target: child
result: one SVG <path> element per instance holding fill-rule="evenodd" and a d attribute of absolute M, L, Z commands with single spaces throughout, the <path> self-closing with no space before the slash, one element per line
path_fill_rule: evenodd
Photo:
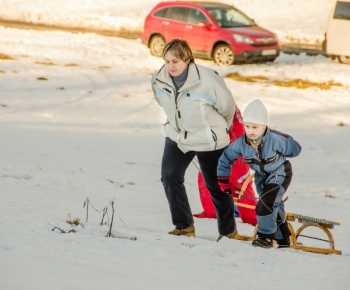
<path fill-rule="evenodd" d="M 282 199 L 292 179 L 292 169 L 291 164 L 285 157 L 295 157 L 299 155 L 302 147 L 290 136 L 280 132 L 271 129 L 267 126 L 268 122 L 268 116 L 267 109 L 261 101 L 256 99 L 247 106 L 244 112 L 243 119 L 246 133 L 228 146 L 224 151 L 219 160 L 217 171 L 219 185 L 223 191 L 229 193 L 230 189 L 229 178 L 232 164 L 239 158 L 243 157 L 248 165 L 255 171 L 255 184 L 259 199 L 256 208 L 256 212 L 258 224 L 258 236 L 252 243 L 253 246 L 266 248 L 272 248 L 274 239 L 276 239 L 279 248 L 290 247 L 290 232 L 285 217 L 284 204 Z"/>

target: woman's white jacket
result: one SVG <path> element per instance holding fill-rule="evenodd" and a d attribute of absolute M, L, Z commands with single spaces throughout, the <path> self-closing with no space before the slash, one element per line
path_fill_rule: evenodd
<path fill-rule="evenodd" d="M 165 66 L 164 66 L 152 76 L 152 87 L 156 100 L 164 110 L 167 117 L 167 122 L 165 125 L 165 130 L 166 136 L 177 143 L 180 150 L 185 153 L 189 151 L 211 151 L 223 148 L 229 144 L 229 139 L 228 130 L 231 125 L 236 106 L 233 96 L 222 78 L 213 71 L 202 66 L 190 62 L 189 67 L 187 80 L 177 93 L 170 75 Z"/>

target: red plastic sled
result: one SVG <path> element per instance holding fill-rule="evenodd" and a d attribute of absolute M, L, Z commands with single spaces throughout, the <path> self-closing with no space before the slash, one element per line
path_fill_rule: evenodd
<path fill-rule="evenodd" d="M 198 214 L 193 214 L 194 217 L 201 218 L 216 218 L 216 213 L 214 205 L 212 201 L 210 193 L 206 187 L 202 174 L 199 171 L 198 176 L 198 185 L 201 203 L 204 211 Z M 230 178 L 231 188 L 231 192 L 240 191 L 243 184 L 250 174 L 250 169 L 242 157 L 233 164 Z M 232 142 L 239 137 L 244 134 L 244 128 L 241 114 L 238 108 L 237 108 L 234 116 L 232 125 L 229 132 L 230 138 L 230 142 Z M 238 206 L 237 208 L 242 222 L 251 224 L 255 226 L 257 223 L 255 210 Z M 244 196 L 239 199 L 239 203 L 256 206 L 255 194 L 252 185 L 252 181 L 250 181 L 244 193 Z M 236 198 L 238 195 L 234 193 L 231 195 Z"/>

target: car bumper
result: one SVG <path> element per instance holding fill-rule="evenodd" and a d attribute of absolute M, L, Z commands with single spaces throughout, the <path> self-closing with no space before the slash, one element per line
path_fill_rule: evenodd
<path fill-rule="evenodd" d="M 273 60 L 278 57 L 280 53 L 280 49 L 272 49 L 276 51 L 272 55 L 271 51 L 273 50 L 269 49 L 268 52 L 268 54 L 264 55 L 264 51 L 265 51 L 266 54 L 266 50 L 258 50 L 250 51 L 246 51 L 240 54 L 235 54 L 235 62 L 239 62 L 262 61 L 266 61 Z"/>
<path fill-rule="evenodd" d="M 148 41 L 144 39 L 141 38 L 142 45 L 143 44 L 145 45 L 148 46 Z"/>

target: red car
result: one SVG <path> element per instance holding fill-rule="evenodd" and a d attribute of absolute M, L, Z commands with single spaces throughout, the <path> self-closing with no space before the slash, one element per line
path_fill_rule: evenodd
<path fill-rule="evenodd" d="M 245 63 L 274 61 L 280 52 L 280 47 L 275 34 L 259 26 L 251 19 L 238 9 L 230 5 L 215 2 L 201 1 L 171 1 L 167 2 L 162 2 L 155 6 L 145 19 L 144 28 L 141 38 L 142 42 L 149 47 L 152 55 L 161 56 L 162 50 L 166 42 L 172 39 L 177 38 L 185 39 L 189 44 L 195 56 L 200 58 L 209 59 L 213 59 L 218 65 L 230 65 L 234 63 Z"/>

